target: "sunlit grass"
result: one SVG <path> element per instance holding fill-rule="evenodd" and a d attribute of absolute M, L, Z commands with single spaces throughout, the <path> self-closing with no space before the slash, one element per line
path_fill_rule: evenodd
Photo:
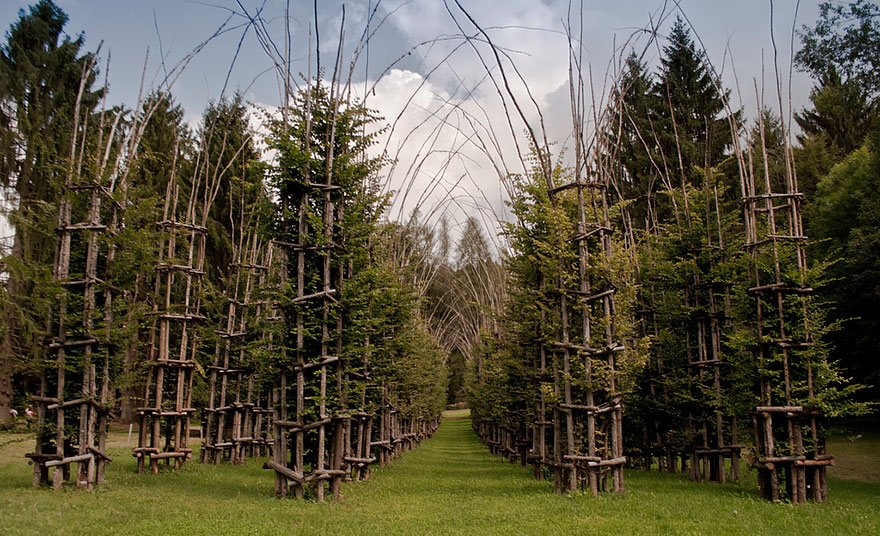
<path fill-rule="evenodd" d="M 880 534 L 880 484 L 832 479 L 830 503 L 799 506 L 769 504 L 756 498 L 753 475 L 747 474 L 744 483 L 721 485 L 691 483 L 681 476 L 627 471 L 625 496 L 556 495 L 549 483 L 532 480 L 527 469 L 490 456 L 472 433 L 465 412 L 445 421 L 437 435 L 387 468 L 376 471 L 370 482 L 345 484 L 343 502 L 322 504 L 273 499 L 271 473 L 261 469 L 262 460 L 253 460 L 243 466 L 205 466 L 192 462 L 180 473 L 165 472 L 159 475 L 137 475 L 122 433 L 115 435 L 109 482 L 95 493 L 30 489 L 31 472 L 21 456 L 32 447 L 26 436 L 0 434 L 0 534 L 401 534 L 799 534 Z"/>

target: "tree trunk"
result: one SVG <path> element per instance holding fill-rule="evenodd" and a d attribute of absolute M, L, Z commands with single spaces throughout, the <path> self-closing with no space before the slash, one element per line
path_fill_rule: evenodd
<path fill-rule="evenodd" d="M 5 421 L 10 419 L 10 410 L 12 409 L 13 397 L 13 385 L 12 378 L 14 370 L 13 363 L 13 355 L 11 342 L 7 336 L 2 342 L 2 349 L 0 349 L 0 422 Z"/>

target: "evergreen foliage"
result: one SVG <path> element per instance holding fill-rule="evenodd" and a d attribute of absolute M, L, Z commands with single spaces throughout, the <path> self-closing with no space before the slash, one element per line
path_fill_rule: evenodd
<path fill-rule="evenodd" d="M 83 50 L 84 36 L 72 38 L 63 33 L 68 17 L 52 0 L 41 0 L 26 11 L 20 10 L 18 20 L 13 23 L 0 50 L 0 183 L 10 191 L 8 220 L 16 230 L 11 250 L 3 262 L 8 278 L 2 302 L 2 316 L 8 321 L 0 345 L 0 420 L 7 418 L 12 402 L 12 379 L 17 370 L 29 367 L 33 371 L 33 360 L 38 357 L 54 294 L 47 285 L 51 277 L 58 203 L 71 159 L 70 149 L 78 94 L 82 80 L 84 89 L 80 102 L 80 121 L 92 114 L 103 92 L 93 88 L 97 73 L 94 54 Z"/>

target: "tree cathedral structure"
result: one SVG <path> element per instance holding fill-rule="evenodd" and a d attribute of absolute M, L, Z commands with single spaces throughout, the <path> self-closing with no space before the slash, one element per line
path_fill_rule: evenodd
<path fill-rule="evenodd" d="M 179 469 L 193 454 L 189 443 L 192 420 L 197 410 L 192 404 L 194 373 L 198 365 L 197 354 L 200 339 L 195 325 L 205 319 L 202 313 L 202 280 L 205 274 L 205 259 L 207 235 L 206 221 L 216 184 L 198 176 L 186 191 L 175 176 L 168 182 L 162 219 L 156 224 L 160 231 L 159 257 L 155 269 L 155 299 L 152 313 L 153 327 L 150 337 L 150 353 L 149 370 L 144 388 L 143 405 L 136 409 L 138 428 L 138 445 L 133 450 L 139 472 L 158 473 L 160 461 Z"/>
<path fill-rule="evenodd" d="M 582 487 L 596 494 L 607 489 L 619 493 L 624 490 L 623 469 L 626 459 L 623 454 L 622 413 L 622 398 L 618 390 L 617 354 L 625 348 L 615 331 L 615 288 L 609 277 L 611 266 L 611 225 L 608 213 L 607 178 L 577 176 L 573 182 L 555 187 L 549 191 L 550 198 L 572 189 L 576 195 L 576 233 L 568 239 L 577 247 L 577 277 L 573 278 L 576 287 L 569 284 L 569 278 L 559 276 L 558 299 L 559 329 L 548 350 L 553 362 L 554 390 L 560 400 L 553 407 L 553 459 L 550 465 L 554 468 L 557 490 L 574 491 Z"/>
<path fill-rule="evenodd" d="M 255 232 L 246 233 L 242 229 L 229 269 L 225 298 L 227 302 L 225 324 L 215 333 L 218 337 L 212 363 L 208 368 L 209 391 L 207 405 L 204 409 L 205 416 L 201 461 L 207 463 L 219 463 L 225 459 L 233 463 L 242 463 L 249 457 L 267 455 L 274 444 L 272 436 L 272 410 L 270 403 L 271 392 L 264 388 L 267 380 L 259 374 L 258 365 L 253 355 L 254 346 L 269 343 L 268 339 L 256 331 L 270 308 L 268 302 L 260 296 L 260 289 L 267 287 L 271 260 L 271 246 L 261 241 Z"/>
<path fill-rule="evenodd" d="M 759 376 L 759 405 L 754 408 L 754 424 L 756 456 L 753 466 L 758 469 L 760 496 L 769 500 L 787 499 L 796 504 L 810 500 L 821 502 L 827 499 L 826 467 L 832 464 L 832 456 L 826 452 L 820 421 L 822 416 L 816 397 L 822 360 L 813 350 L 816 345 L 814 321 L 816 317 L 810 297 L 814 290 L 808 285 L 807 242 L 802 221 L 802 195 L 798 190 L 790 146 L 785 146 L 782 177 L 772 175 L 765 139 L 765 126 L 762 121 L 760 128 L 760 150 L 749 155 L 746 172 L 741 175 L 746 238 L 745 247 L 753 261 L 753 283 L 748 289 L 755 306 L 755 354 Z"/>
<path fill-rule="evenodd" d="M 57 237 L 53 281 L 57 288 L 57 307 L 50 323 L 51 336 L 46 347 L 47 355 L 54 356 L 54 368 L 44 370 L 39 396 L 35 396 L 38 434 L 35 452 L 28 455 L 34 466 L 34 487 L 50 482 L 58 490 L 71 475 L 71 466 L 76 466 L 75 479 L 77 487 L 91 490 L 95 485 L 103 483 L 106 465 L 112 460 L 106 453 L 106 433 L 110 413 L 111 365 L 111 349 L 104 334 L 109 326 L 112 296 L 110 289 L 105 286 L 100 271 L 112 263 L 112 257 L 102 246 L 101 236 L 115 229 L 117 209 L 108 186 L 97 179 L 82 179 L 71 163 L 71 171 L 63 186 L 63 195 L 58 211 Z M 114 222 L 110 229 L 104 222 L 106 217 Z"/>

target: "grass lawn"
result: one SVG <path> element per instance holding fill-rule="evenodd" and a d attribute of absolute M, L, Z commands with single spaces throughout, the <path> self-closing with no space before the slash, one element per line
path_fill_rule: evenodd
<path fill-rule="evenodd" d="M 261 469 L 262 460 L 254 460 L 243 466 L 205 466 L 191 462 L 179 474 L 137 475 L 122 432 L 114 435 L 111 453 L 115 458 L 108 472 L 108 483 L 95 492 L 32 490 L 31 469 L 21 456 L 33 447 L 30 436 L 0 433 L 0 534 L 113 534 L 334 534 L 412 535 L 417 534 L 743 534 L 751 536 L 763 534 L 880 534 L 880 483 L 855 480 L 838 465 L 830 482 L 830 502 L 800 506 L 766 503 L 757 498 L 753 473 L 747 472 L 743 483 L 723 485 L 690 483 L 683 476 L 631 471 L 626 472 L 627 493 L 621 496 L 556 495 L 549 484 L 531 479 L 528 469 L 491 457 L 472 433 L 466 411 L 448 415 L 436 436 L 388 467 L 375 472 L 372 481 L 343 485 L 344 501 L 322 504 L 273 499 L 272 473 Z M 878 470 L 880 438 L 863 439 L 846 445 L 856 458 L 855 474 Z"/>

